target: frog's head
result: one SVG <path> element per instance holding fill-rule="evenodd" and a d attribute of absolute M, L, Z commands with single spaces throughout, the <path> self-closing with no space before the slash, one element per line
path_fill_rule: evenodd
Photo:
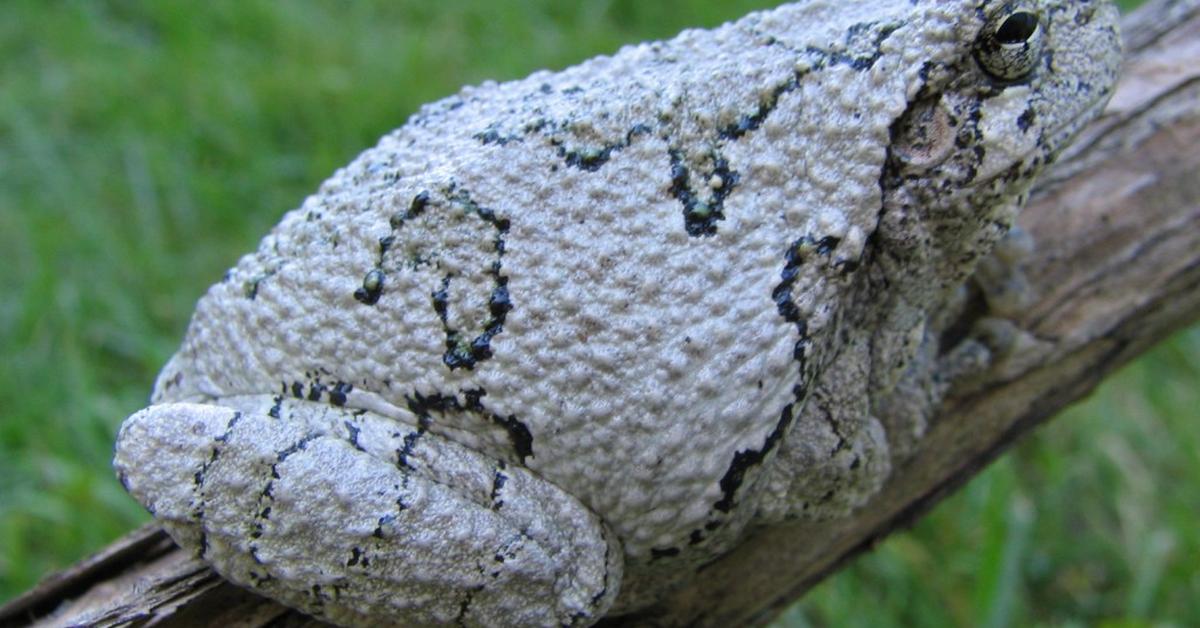
<path fill-rule="evenodd" d="M 957 52 L 928 62 L 920 71 L 922 81 L 907 111 L 893 124 L 888 161 L 882 181 L 885 211 L 878 236 L 904 249 L 917 245 L 942 259 L 940 279 L 948 284 L 960 282 L 978 256 L 1007 231 L 1026 197 L 1030 185 L 1085 124 L 1100 113 L 1114 85 L 1121 59 L 1117 12 L 1110 2 L 1079 0 L 978 0 L 961 4 L 974 6 L 974 11 L 947 8 L 961 3 L 930 2 L 929 12 L 950 11 L 969 16 L 958 25 Z"/>

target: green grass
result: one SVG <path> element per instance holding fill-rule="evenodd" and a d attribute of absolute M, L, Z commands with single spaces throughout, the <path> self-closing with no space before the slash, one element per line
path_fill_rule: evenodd
<path fill-rule="evenodd" d="M 632 41 L 670 35 L 686 25 L 710 25 L 771 3 L 765 0 L 594 1 L 526 0 L 513 12 L 479 0 L 370 2 L 318 1 L 130 2 L 5 0 L 0 12 L 0 601 L 15 595 L 48 571 L 71 563 L 147 518 L 108 471 L 112 436 L 121 419 L 144 404 L 156 371 L 176 347 L 197 296 L 326 176 L 403 119 L 419 105 L 486 78 L 515 78 L 541 67 L 557 68 Z M 1200 427 L 1195 420 L 1200 402 L 1200 329 L 1179 335 L 1111 380 L 1090 402 L 1057 419 L 917 525 L 822 585 L 787 615 L 789 625 L 1200 625 L 1200 577 L 1187 559 L 1200 556 Z"/>

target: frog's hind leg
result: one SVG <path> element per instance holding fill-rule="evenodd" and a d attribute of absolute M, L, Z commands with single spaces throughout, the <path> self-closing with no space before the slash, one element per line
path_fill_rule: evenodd
<path fill-rule="evenodd" d="M 129 417 L 119 433 L 114 464 L 125 487 L 154 514 L 180 545 L 197 553 L 228 579 L 311 614 L 342 625 L 588 625 L 604 615 L 618 592 L 624 555 L 613 533 L 579 501 L 526 469 L 496 461 L 435 434 L 375 414 L 311 402 L 254 396 L 219 400 L 219 404 L 170 403 L 151 406 Z"/>
<path fill-rule="evenodd" d="M 871 380 L 868 344 L 860 340 L 845 347 L 816 383 L 811 394 L 780 447 L 764 481 L 758 506 L 758 517 L 767 522 L 795 519 L 817 521 L 844 517 L 863 504 L 878 491 L 891 472 L 891 456 L 884 427 L 871 410 L 869 390 Z"/>

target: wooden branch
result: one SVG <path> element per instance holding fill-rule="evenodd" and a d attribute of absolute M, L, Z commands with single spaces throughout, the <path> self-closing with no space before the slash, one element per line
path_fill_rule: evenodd
<path fill-rule="evenodd" d="M 1101 379 L 1172 332 L 1200 318 L 1200 5 L 1198 0 L 1155 0 L 1124 20 L 1128 55 L 1124 78 L 1105 116 L 1090 127 L 1040 187 L 1020 221 L 1040 244 L 1025 270 L 1039 298 L 1018 323 L 1030 333 L 1005 362 L 969 384 L 954 388 L 912 456 L 900 464 L 883 490 L 851 518 L 817 524 L 791 524 L 755 530 L 738 549 L 712 564 L 654 608 L 601 622 L 605 626 L 685 626 L 765 625 L 814 584 L 894 530 L 908 525 L 987 465 L 1030 429 L 1090 392 Z M 148 525 L 0 608 L 0 627 L 35 622 L 39 625 L 240 626 L 316 626 L 322 624 L 224 582 L 203 564 L 178 550 L 162 532 Z"/>

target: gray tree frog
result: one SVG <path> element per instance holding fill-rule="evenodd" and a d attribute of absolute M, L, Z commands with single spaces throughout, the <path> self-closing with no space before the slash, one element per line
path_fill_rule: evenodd
<path fill-rule="evenodd" d="M 1107 99 L 1120 61 L 1116 11 L 1108 2 L 1053 0 L 807 0 L 667 41 L 635 45 L 556 73 L 470 88 L 426 107 L 330 178 L 201 298 L 180 350 L 160 373 L 150 405 L 124 422 L 116 444 L 115 467 L 123 484 L 176 538 L 230 580 L 318 617 L 342 625 L 583 625 L 640 608 L 736 544 L 747 527 L 789 519 L 842 517 L 875 492 L 890 472 L 897 444 L 921 437 L 919 360 L 929 353 L 927 322 L 1009 228 L 1035 176 Z"/>

